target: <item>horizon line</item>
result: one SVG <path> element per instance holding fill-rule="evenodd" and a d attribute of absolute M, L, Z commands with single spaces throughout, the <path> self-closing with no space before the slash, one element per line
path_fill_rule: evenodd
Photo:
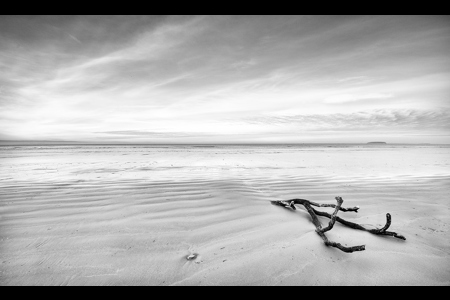
<path fill-rule="evenodd" d="M 39 145 L 39 143 L 45 145 L 49 145 L 50 142 L 54 145 L 74 145 L 72 144 L 81 145 L 291 145 L 314 144 L 355 144 L 364 145 L 376 143 L 374 144 L 399 145 L 450 145 L 449 143 L 425 143 L 427 142 L 419 143 L 393 143 L 381 141 L 355 142 L 276 142 L 254 143 L 238 143 L 234 142 L 226 143 L 157 143 L 151 142 L 141 143 L 119 142 L 97 142 L 75 141 L 66 141 L 44 140 L 4 140 L 0 139 L 0 143 L 25 143 Z"/>

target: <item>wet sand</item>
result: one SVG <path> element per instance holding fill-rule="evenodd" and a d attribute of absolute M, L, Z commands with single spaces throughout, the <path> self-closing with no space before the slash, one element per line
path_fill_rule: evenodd
<path fill-rule="evenodd" d="M 204 147 L 172 146 L 147 147 L 89 146 L 0 147 L 0 285 L 6 285 L 450 285 L 450 203 L 448 199 L 450 188 L 450 147 L 432 146 L 320 146 L 311 147 L 273 146 L 269 147 L 229 146 Z M 270 204 L 270 200 L 303 198 L 322 203 L 334 203 L 337 195 L 344 199 L 344 207 L 360 206 L 359 212 L 339 212 L 340 217 L 367 226 L 383 227 L 388 212 L 393 216 L 390 230 L 406 236 L 406 241 L 347 228 L 338 223 L 327 235 L 329 239 L 348 246 L 365 244 L 367 250 L 350 254 L 324 245 L 307 213 L 301 206 L 294 212 Z M 196 257 L 190 261 L 185 258 L 193 253 Z M 329 220 L 320 217 L 324 225 Z M 331 213 L 333 208 L 322 208 Z"/>

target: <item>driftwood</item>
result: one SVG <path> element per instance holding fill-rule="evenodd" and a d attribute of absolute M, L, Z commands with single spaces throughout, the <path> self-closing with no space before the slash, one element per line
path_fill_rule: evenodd
<path fill-rule="evenodd" d="M 329 240 L 324 233 L 332 229 L 336 221 L 351 228 L 361 230 L 367 231 L 373 234 L 380 235 L 386 235 L 405 240 L 405 237 L 394 232 L 387 231 L 391 223 L 391 216 L 388 212 L 386 215 L 387 222 L 382 228 L 376 229 L 368 229 L 359 224 L 347 221 L 337 216 L 338 210 L 346 212 L 351 211 L 357 213 L 359 208 L 358 206 L 351 208 L 346 208 L 342 207 L 343 199 L 340 197 L 334 197 L 337 201 L 337 205 L 331 204 L 320 204 L 304 199 L 294 199 L 282 201 L 271 201 L 272 204 L 282 206 L 289 209 L 296 210 L 295 204 L 304 206 L 312 218 L 312 221 L 316 228 L 316 232 L 320 235 L 323 240 L 325 245 L 335 247 L 345 252 L 350 253 L 356 251 L 361 251 L 365 250 L 365 245 L 347 247 L 335 242 Z M 330 207 L 335 208 L 334 212 L 331 214 L 314 209 L 312 206 L 321 207 Z M 317 216 L 323 216 L 330 219 L 329 224 L 323 228 L 321 223 Z"/>

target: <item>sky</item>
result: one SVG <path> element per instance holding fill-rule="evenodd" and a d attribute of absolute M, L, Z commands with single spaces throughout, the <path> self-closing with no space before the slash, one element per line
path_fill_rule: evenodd
<path fill-rule="evenodd" d="M 390 143 L 450 143 L 450 16 L 218 16 L 0 16 L 0 140 L 73 141 L 96 143 L 360 143 L 383 141 Z"/>

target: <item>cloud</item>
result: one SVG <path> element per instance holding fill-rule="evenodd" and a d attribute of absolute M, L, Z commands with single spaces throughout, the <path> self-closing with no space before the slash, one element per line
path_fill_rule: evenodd
<path fill-rule="evenodd" d="M 138 137 L 169 137 L 167 138 L 176 137 L 181 137 L 192 136 L 192 134 L 191 133 L 183 132 L 162 132 L 152 131 L 132 130 L 124 130 L 120 131 L 110 131 L 94 132 L 97 134 L 104 134 L 117 136 Z"/>
<path fill-rule="evenodd" d="M 365 82 L 370 79 L 366 76 L 352 76 L 354 77 L 349 77 L 340 79 L 336 82 L 342 83 L 343 82 L 361 82 L 361 81 Z"/>
<path fill-rule="evenodd" d="M 425 111 L 404 109 L 398 110 L 382 110 L 361 111 L 353 113 L 319 114 L 280 116 L 264 116 L 247 119 L 243 121 L 249 124 L 271 126 L 291 126 L 305 130 L 315 131 L 319 130 L 324 131 L 346 131 L 363 130 L 372 131 L 388 129 L 393 130 L 400 130 L 419 131 L 424 129 L 445 130 L 450 130 L 450 109 L 445 109 L 434 111 L 429 110 Z"/>
<path fill-rule="evenodd" d="M 349 94 L 345 94 L 335 95 L 325 98 L 323 102 L 332 104 L 337 103 L 343 103 L 359 101 L 366 100 L 380 100 L 392 98 L 393 96 L 392 94 L 378 93 L 373 93 L 371 94 L 357 95 Z"/>
<path fill-rule="evenodd" d="M 82 44 L 82 42 L 74 36 L 70 34 L 68 34 L 71 38 L 77 42 L 77 43 Z"/>
<path fill-rule="evenodd" d="M 0 132 L 20 136 L 66 136 L 70 139 L 98 136 L 142 139 L 152 136 L 176 138 L 204 133 L 234 137 L 254 134 L 271 135 L 275 126 L 277 134 L 290 134 L 296 130 L 348 130 L 352 128 L 385 129 L 391 126 L 417 131 L 425 127 L 443 130 L 447 116 L 437 113 L 439 107 L 448 107 L 449 81 L 448 65 L 449 23 L 439 16 L 226 16 L 38 16 L 5 16 L 0 19 L 0 69 Z"/>

